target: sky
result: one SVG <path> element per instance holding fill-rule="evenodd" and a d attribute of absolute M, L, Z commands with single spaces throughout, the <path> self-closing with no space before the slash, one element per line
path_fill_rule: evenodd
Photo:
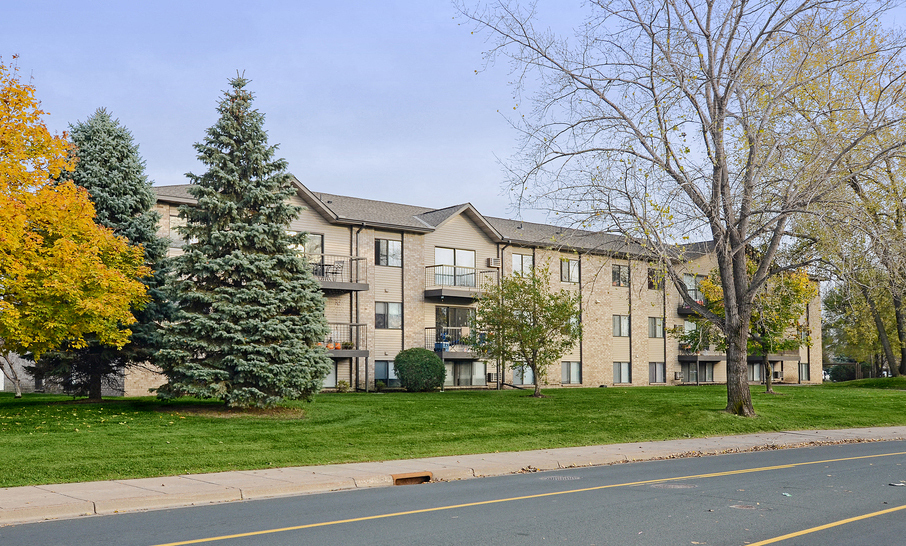
<path fill-rule="evenodd" d="M 8 65 L 16 54 L 21 77 L 35 86 L 50 130 L 59 133 L 103 107 L 131 131 L 154 185 L 185 184 L 187 172 L 204 173 L 193 146 L 217 120 L 216 106 L 231 77 L 243 71 L 256 98 L 255 105 L 264 115 L 270 143 L 279 145 L 278 154 L 289 162 L 289 171 L 311 190 L 437 208 L 470 201 L 484 215 L 545 222 L 543 212 L 513 210 L 502 163 L 513 157 L 519 137 L 502 112 L 519 113 L 505 62 L 486 68 L 481 55 L 490 45 L 461 18 L 450 1 L 403 0 L 327 2 L 304 1 L 62 1 L 30 0 L 5 4 L 0 29 L 0 60 Z M 540 16 L 567 30 L 582 23 L 581 1 L 541 1 Z"/>

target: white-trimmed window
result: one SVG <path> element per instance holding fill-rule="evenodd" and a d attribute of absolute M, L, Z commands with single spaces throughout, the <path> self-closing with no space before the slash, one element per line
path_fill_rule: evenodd
<path fill-rule="evenodd" d="M 632 382 L 631 371 L 631 362 L 614 362 L 613 368 L 614 370 L 614 377 L 613 382 L 616 384 L 628 384 Z"/>
<path fill-rule="evenodd" d="M 402 329 L 402 303 L 382 302 L 375 302 L 375 329 Z"/>
<path fill-rule="evenodd" d="M 613 315 L 613 337 L 630 337 L 630 315 Z"/>
<path fill-rule="evenodd" d="M 560 270 L 561 282 L 578 283 L 580 282 L 580 277 L 579 260 L 569 259 L 563 258 L 560 262 Z"/>
<path fill-rule="evenodd" d="M 338 362 L 334 361 L 327 376 L 324 378 L 322 386 L 325 388 L 335 388 L 337 385 L 337 380 L 338 376 L 337 369 L 337 363 Z"/>
<path fill-rule="evenodd" d="M 520 367 L 514 368 L 513 373 L 513 385 L 534 385 L 534 379 L 533 370 L 527 365 Z"/>
<path fill-rule="evenodd" d="M 434 264 L 435 284 L 442 286 L 458 286 L 477 287 L 476 268 L 476 252 L 472 250 L 439 247 L 435 247 L 435 257 Z"/>
<path fill-rule="evenodd" d="M 402 267 L 402 245 L 401 241 L 384 239 L 375 239 L 375 265 L 393 267 Z"/>
<path fill-rule="evenodd" d="M 514 254 L 512 256 L 513 274 L 527 275 L 531 274 L 533 267 L 533 255 Z"/>
<path fill-rule="evenodd" d="M 664 322 L 662 317 L 649 317 L 648 322 L 648 338 L 664 338 Z"/>
<path fill-rule="evenodd" d="M 577 361 L 562 361 L 562 367 L 561 384 L 582 384 L 582 369 L 581 362 Z"/>

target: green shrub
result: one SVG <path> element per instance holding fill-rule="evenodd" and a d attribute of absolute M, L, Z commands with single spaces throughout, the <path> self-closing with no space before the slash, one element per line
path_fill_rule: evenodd
<path fill-rule="evenodd" d="M 340 380 L 339 382 L 338 380 L 336 387 L 336 391 L 339 393 L 348 393 L 348 392 L 350 388 L 350 383 L 344 380 Z"/>
<path fill-rule="evenodd" d="M 443 386 L 446 374 L 445 368 L 442 360 L 433 352 L 423 348 L 413 348 L 399 352 L 394 361 L 394 367 L 402 387 L 411 392 L 426 392 L 435 390 Z"/>

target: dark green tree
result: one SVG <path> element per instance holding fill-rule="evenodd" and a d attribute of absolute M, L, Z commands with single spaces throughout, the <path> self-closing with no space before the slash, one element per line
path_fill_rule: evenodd
<path fill-rule="evenodd" d="M 170 316 L 170 307 L 162 291 L 164 276 L 161 266 L 167 250 L 167 241 L 157 236 L 158 213 L 153 210 L 155 197 L 145 172 L 145 164 L 129 130 L 124 127 L 102 107 L 85 121 L 70 125 L 70 136 L 74 146 L 71 153 L 77 161 L 74 172 L 66 174 L 74 183 L 87 189 L 96 210 L 96 222 L 128 240 L 131 245 L 143 247 L 144 262 L 154 273 L 144 280 L 150 299 L 143 309 L 132 309 L 137 322 L 129 326 L 132 332 L 129 343 L 120 350 L 98 342 L 96 338 L 90 338 L 87 347 L 45 353 L 30 371 L 38 377 L 51 377 L 62 383 L 66 391 L 88 395 L 89 399 L 99 401 L 104 381 L 113 382 L 128 367 L 146 365 L 160 346 L 160 330 L 158 324 Z"/>
<path fill-rule="evenodd" d="M 394 367 L 402 387 L 411 392 L 428 392 L 442 387 L 446 376 L 446 371 L 443 361 L 436 353 L 424 348 L 410 348 L 398 353 L 394 360 Z"/>
<path fill-rule="evenodd" d="M 223 400 L 230 407 L 269 407 L 285 399 L 310 399 L 320 388 L 332 362 L 323 347 L 316 345 L 328 336 L 323 296 L 302 255 L 294 250 L 304 244 L 304 235 L 290 235 L 286 230 L 300 208 L 287 203 L 294 191 L 285 160 L 274 158 L 277 147 L 268 145 L 263 114 L 252 108 L 253 95 L 245 89 L 248 80 L 238 75 L 218 105 L 219 120 L 207 132 L 203 142 L 195 144 L 199 159 L 208 169 L 203 175 L 188 174 L 194 185 L 189 191 L 197 200 L 197 205 L 181 207 L 179 215 L 187 220 L 180 232 L 188 242 L 181 255 L 172 259 L 171 294 L 179 307 L 178 316 L 165 329 L 165 346 L 157 358 L 169 382 L 157 391 L 163 400 L 185 395 Z"/>

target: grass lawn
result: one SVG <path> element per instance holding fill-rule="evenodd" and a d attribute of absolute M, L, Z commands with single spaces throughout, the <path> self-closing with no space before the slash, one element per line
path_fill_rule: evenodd
<path fill-rule="evenodd" d="M 786 430 L 906 425 L 906 377 L 814 386 L 774 387 L 782 396 L 765 395 L 761 386 L 751 388 L 758 418 L 747 419 L 725 414 L 726 391 L 724 386 L 567 389 L 544 390 L 545 399 L 532 399 L 523 391 L 450 391 L 441 393 L 319 394 L 311 404 L 290 403 L 274 414 L 237 414 L 220 411 L 220 404 L 191 400 L 164 404 L 152 398 L 111 399 L 101 404 L 74 403 L 70 397 L 34 394 L 15 401 L 11 394 L 0 392 L 0 487 L 169 475 L 230 470 L 382 460 L 501 451 L 509 451 Z"/>

